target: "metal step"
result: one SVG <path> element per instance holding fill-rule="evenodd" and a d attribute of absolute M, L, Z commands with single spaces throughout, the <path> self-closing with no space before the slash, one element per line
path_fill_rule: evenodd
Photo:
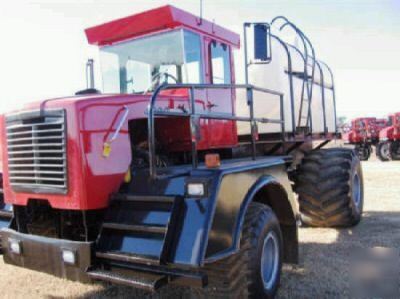
<path fill-rule="evenodd" d="M 166 203 L 173 204 L 175 200 L 175 197 L 171 196 L 144 196 L 132 195 L 118 194 L 114 194 L 111 198 L 112 201 L 120 201 L 141 202 L 162 203 Z"/>
<path fill-rule="evenodd" d="M 129 271 L 129 275 L 123 274 L 102 270 L 93 270 L 87 272 L 87 275 L 94 280 L 98 280 L 107 281 L 112 283 L 119 284 L 141 289 L 148 291 L 153 292 L 160 288 L 162 286 L 168 283 L 168 278 L 166 275 L 147 273 L 148 272 L 132 271 L 134 270 Z"/>
<path fill-rule="evenodd" d="M 125 262 L 138 264 L 153 265 L 158 265 L 160 264 L 159 260 L 156 260 L 152 258 L 141 255 L 137 255 L 118 252 L 96 252 L 96 257 L 103 259 L 107 259 L 108 260 Z"/>
<path fill-rule="evenodd" d="M 5 218 L 11 220 L 13 216 L 13 212 L 11 211 L 4 210 L 0 210 L 0 216 L 1 218 Z"/>
<path fill-rule="evenodd" d="M 170 249 L 177 234 L 176 226 L 180 218 L 181 208 L 183 201 L 182 197 L 143 195 L 116 194 L 112 196 L 111 204 L 107 210 L 99 237 L 96 243 L 96 256 L 101 259 L 106 264 L 110 261 L 118 261 L 127 262 L 134 264 L 158 265 L 167 263 L 170 256 Z"/>
<path fill-rule="evenodd" d="M 154 226 L 142 225 L 133 225 L 117 223 L 103 223 L 103 228 L 110 229 L 127 231 L 139 233 L 145 233 L 162 234 L 166 234 L 167 230 L 167 227 Z"/>

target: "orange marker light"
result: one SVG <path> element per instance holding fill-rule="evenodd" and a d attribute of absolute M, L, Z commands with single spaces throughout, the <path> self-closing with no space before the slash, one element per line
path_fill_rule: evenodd
<path fill-rule="evenodd" d="M 207 168 L 217 168 L 221 165 L 220 156 L 219 154 L 207 154 L 205 157 L 205 163 Z"/>

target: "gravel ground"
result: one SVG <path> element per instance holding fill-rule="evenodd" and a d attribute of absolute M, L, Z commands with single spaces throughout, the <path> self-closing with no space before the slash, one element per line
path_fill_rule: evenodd
<path fill-rule="evenodd" d="M 300 264 L 295 266 L 285 266 L 278 298 L 341 298 L 348 297 L 348 282 L 349 256 L 358 250 L 375 247 L 400 248 L 400 162 L 384 163 L 374 160 L 363 163 L 365 187 L 365 196 L 364 217 L 362 221 L 357 227 L 350 229 L 326 229 L 300 228 Z M 138 296 L 131 288 L 102 285 L 86 285 L 62 280 L 48 275 L 5 265 L 1 260 L 0 265 L 0 289 L 2 298 L 144 298 L 143 294 Z"/>

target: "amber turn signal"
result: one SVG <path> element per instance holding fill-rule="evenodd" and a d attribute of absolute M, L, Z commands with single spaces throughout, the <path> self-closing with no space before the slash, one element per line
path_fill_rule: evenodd
<path fill-rule="evenodd" d="M 131 169 L 128 169 L 126 173 L 125 172 L 124 181 L 126 183 L 130 183 L 132 179 L 131 173 Z"/>
<path fill-rule="evenodd" d="M 220 166 L 221 164 L 220 158 L 219 154 L 207 154 L 205 157 L 205 163 L 207 168 L 216 168 Z"/>

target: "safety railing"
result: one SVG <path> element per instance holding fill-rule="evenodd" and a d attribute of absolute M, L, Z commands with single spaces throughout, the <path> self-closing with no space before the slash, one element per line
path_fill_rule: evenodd
<path fill-rule="evenodd" d="M 293 22 L 289 21 L 286 17 L 282 16 L 276 16 L 271 22 L 271 26 L 282 19 L 283 23 L 279 28 L 280 31 L 287 27 L 293 29 L 296 34 L 300 39 L 303 45 L 304 49 L 304 56 L 305 60 L 304 69 L 303 88 L 302 93 L 301 102 L 298 125 L 301 126 L 301 122 L 302 112 L 304 104 L 304 88 L 306 88 L 308 104 L 306 126 L 310 126 L 310 135 L 312 132 L 312 120 L 311 103 L 313 96 L 313 90 L 315 74 L 316 66 L 316 57 L 314 48 L 309 38 L 305 35 L 303 31 L 298 28 Z M 311 60 L 311 74 L 308 73 L 309 60 Z"/>
<path fill-rule="evenodd" d="M 162 84 L 153 93 L 148 109 L 148 137 L 150 174 L 152 178 L 157 178 L 156 152 L 155 129 L 155 116 L 172 117 L 182 117 L 190 119 L 190 127 L 192 159 L 192 164 L 193 168 L 198 168 L 198 152 L 197 145 L 198 141 L 197 134 L 198 130 L 196 121 L 200 119 L 208 119 L 234 121 L 249 122 L 251 130 L 252 160 L 256 160 L 257 123 L 264 123 L 279 124 L 281 127 L 282 142 L 284 143 L 285 139 L 284 97 L 283 93 L 268 89 L 256 87 L 248 84 L 236 85 L 231 85 L 223 84 L 219 85 L 211 84 Z M 238 116 L 233 113 L 201 113 L 196 111 L 195 102 L 195 90 L 203 90 L 206 89 L 222 89 L 231 90 L 246 89 L 247 103 L 249 110 L 249 116 Z M 189 102 L 190 108 L 189 112 L 184 111 L 178 112 L 165 110 L 161 111 L 155 109 L 155 107 L 161 91 L 172 89 L 185 89 L 189 91 Z M 276 96 L 279 98 L 280 112 L 280 119 L 273 119 L 269 118 L 255 117 L 254 112 L 254 91 Z"/>
<path fill-rule="evenodd" d="M 300 41 L 303 46 L 303 51 L 297 47 L 284 41 L 278 36 L 268 32 L 268 34 L 280 44 L 284 49 L 287 55 L 288 62 L 289 92 L 291 107 L 292 131 L 296 131 L 294 95 L 292 60 L 290 49 L 294 49 L 300 56 L 304 62 L 303 87 L 301 91 L 301 105 L 302 107 L 306 91 L 307 93 L 307 97 L 312 100 L 313 92 L 313 86 L 315 83 L 315 74 L 318 70 L 320 74 L 320 80 L 323 82 L 326 75 L 322 67 L 325 67 L 328 71 L 330 77 L 331 87 L 327 87 L 323 84 L 321 84 L 321 90 L 323 105 L 324 130 L 327 135 L 327 122 L 325 102 L 326 102 L 325 98 L 326 90 L 331 90 L 333 99 L 335 126 L 335 134 L 338 134 L 336 115 L 336 100 L 334 78 L 332 71 L 328 65 L 322 61 L 317 59 L 313 45 L 308 37 L 292 22 L 283 16 L 278 16 L 269 23 L 244 23 L 245 72 L 246 84 L 249 84 L 248 71 L 249 66 L 256 63 L 248 63 L 246 26 L 257 24 L 265 24 L 270 27 L 279 21 L 283 21 L 282 25 L 277 27 L 280 32 L 285 28 L 288 27 L 294 30 Z M 310 135 L 312 132 L 311 101 L 308 108 L 308 114 L 310 130 Z M 299 113 L 299 119 L 296 123 L 299 127 L 301 122 L 300 120 L 302 113 Z M 309 67 L 311 67 L 311 74 L 309 74 Z"/>

